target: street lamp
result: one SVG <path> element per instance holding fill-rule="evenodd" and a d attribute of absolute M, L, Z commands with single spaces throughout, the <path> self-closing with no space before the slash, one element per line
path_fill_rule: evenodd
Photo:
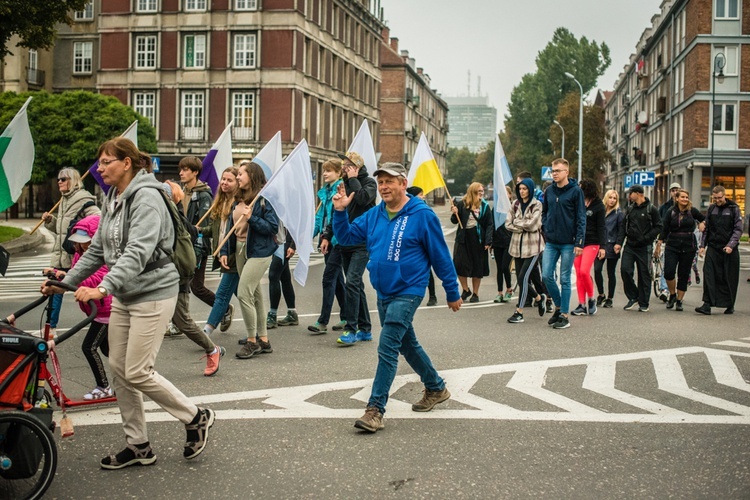
<path fill-rule="evenodd" d="M 582 149 L 583 127 L 583 90 L 582 86 L 578 80 L 569 72 L 564 72 L 565 76 L 573 80 L 579 87 L 581 95 L 579 109 L 579 133 L 578 156 L 578 180 L 580 184 L 582 176 L 583 165 L 582 164 Z"/>
<path fill-rule="evenodd" d="M 552 153 L 554 157 L 555 155 L 555 151 L 554 146 L 552 140 L 548 138 L 547 141 L 551 145 L 552 149 Z"/>
<path fill-rule="evenodd" d="M 562 138 L 561 149 L 562 149 L 561 154 L 561 158 L 565 160 L 565 133 L 564 129 L 561 124 L 557 120 L 553 120 L 553 123 L 557 125 L 560 129 L 562 134 Z"/>
<path fill-rule="evenodd" d="M 711 136 L 710 176 L 709 183 L 709 197 L 711 196 L 710 191 L 713 187 L 714 179 L 714 138 L 716 126 L 716 111 L 715 107 L 716 79 L 720 83 L 724 83 L 724 75 L 723 70 L 726 63 L 726 59 L 723 53 L 720 52 L 715 55 L 713 62 L 712 83 L 712 113 Z M 718 119 L 721 120 L 721 113 Z"/>

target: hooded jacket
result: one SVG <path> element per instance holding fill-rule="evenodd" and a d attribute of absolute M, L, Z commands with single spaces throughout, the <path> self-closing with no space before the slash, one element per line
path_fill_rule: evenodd
<path fill-rule="evenodd" d="M 193 226 L 197 225 L 198 221 L 209 211 L 213 202 L 213 196 L 210 187 L 202 181 L 198 181 L 192 189 L 185 189 L 185 200 L 187 200 L 186 218 Z M 202 256 L 208 256 L 211 252 L 211 242 L 209 240 L 212 236 L 212 232 L 210 226 L 210 220 L 206 218 L 201 226 L 201 230 L 204 240 Z"/>
<path fill-rule="evenodd" d="M 313 238 L 319 234 L 321 239 L 328 239 L 333 246 L 338 243 L 333 234 L 332 226 L 333 206 L 332 198 L 336 193 L 339 185 L 344 181 L 339 179 L 332 183 L 326 184 L 317 191 L 317 196 L 320 201 L 320 207 L 316 212 Z"/>
<path fill-rule="evenodd" d="M 545 238 L 548 243 L 563 245 L 571 244 L 576 247 L 583 248 L 585 239 L 586 221 L 586 210 L 583 193 L 578 184 L 577 179 L 570 178 L 565 186 L 559 187 L 554 183 L 547 188 L 544 195 L 542 221 Z"/>
<path fill-rule="evenodd" d="M 58 216 L 53 215 L 51 220 L 44 224 L 45 228 L 54 234 L 54 241 L 50 265 L 54 268 L 65 269 L 70 269 L 72 262 L 72 256 L 65 251 L 62 247 L 62 243 L 67 235 L 66 233 L 71 222 L 86 203 L 90 201 L 95 204 L 82 211 L 84 216 L 92 215 L 101 213 L 100 209 L 96 206 L 96 198 L 86 190 L 81 188 L 76 188 L 63 194 L 61 200 L 59 208 L 57 212 Z"/>
<path fill-rule="evenodd" d="M 261 197 L 254 205 L 248 223 L 248 232 L 246 237 L 245 258 L 263 258 L 271 256 L 275 253 L 279 246 L 274 240 L 278 230 L 279 220 L 272 206 Z M 236 252 L 236 235 L 233 233 L 221 249 L 220 255 L 233 256 Z M 227 229 L 232 228 L 234 224 L 232 211 L 226 224 Z"/>
<path fill-rule="evenodd" d="M 638 205 L 634 204 L 626 210 L 624 220 L 618 235 L 617 244 L 622 245 L 626 238 L 629 246 L 636 248 L 640 248 L 650 246 L 660 233 L 662 229 L 662 221 L 658 214 L 658 210 L 647 197 L 642 204 Z"/>
<path fill-rule="evenodd" d="M 340 243 L 347 246 L 365 244 L 369 253 L 368 269 L 372 285 L 380 298 L 396 296 L 411 295 L 423 297 L 430 278 L 430 266 L 434 269 L 445 290 L 448 302 L 455 302 L 460 298 L 455 270 L 448 247 L 444 239 L 440 222 L 436 214 L 424 201 L 407 194 L 410 199 L 392 220 L 388 217 L 385 201 L 350 224 L 346 212 L 333 210 L 333 230 Z"/>
<path fill-rule="evenodd" d="M 586 226 L 585 231 L 584 246 L 597 245 L 603 250 L 606 245 L 606 232 L 605 219 L 606 209 L 601 199 L 596 196 L 586 208 Z"/>
<path fill-rule="evenodd" d="M 346 210 L 349 216 L 349 222 L 353 222 L 357 218 L 375 206 L 377 190 L 377 183 L 374 178 L 370 177 L 365 165 L 359 169 L 357 177 L 343 179 L 346 190 L 346 195 L 355 194 L 353 199 Z M 345 244 L 341 246 L 350 246 Z"/>
<path fill-rule="evenodd" d="M 98 228 L 100 220 L 100 215 L 90 215 L 80 220 L 74 227 L 74 231 L 84 230 L 92 239 Z M 94 320 L 99 323 L 108 324 L 111 310 L 112 295 L 108 295 L 97 303 L 97 314 Z M 104 265 L 80 283 L 80 286 L 93 288 L 98 287 L 108 272 L 108 267 Z M 79 306 L 83 312 L 87 315 L 91 312 L 87 302 L 78 302 Z M 75 267 L 77 262 L 83 254 L 83 252 L 76 252 L 72 258 L 72 267 Z"/>
<path fill-rule="evenodd" d="M 619 234 L 620 228 L 624 223 L 624 216 L 622 211 L 619 207 L 615 210 L 612 210 L 607 214 L 605 209 L 605 220 L 606 254 L 605 259 L 619 259 L 620 255 L 619 253 L 615 253 L 614 248 Z"/>
<path fill-rule="evenodd" d="M 532 179 L 524 178 L 516 187 L 517 200 L 513 203 L 506 219 L 505 226 L 512 235 L 509 250 L 510 255 L 516 258 L 529 258 L 540 254 L 543 250 L 545 245 L 541 232 L 542 203 L 532 196 L 536 188 Z M 525 185 L 531 195 L 524 210 L 519 191 L 519 184 Z"/>
<path fill-rule="evenodd" d="M 174 229 L 161 189 L 162 184 L 150 173 L 140 169 L 121 195 L 115 188 L 109 190 L 103 209 L 99 227 L 88 249 L 63 281 L 76 286 L 105 264 L 110 270 L 100 283 L 109 293 L 126 305 L 166 299 L 178 295 L 179 274 L 172 262 L 143 274 L 145 266 L 162 258 L 172 247 L 175 238 Z M 126 219 L 128 231 L 124 235 Z"/>

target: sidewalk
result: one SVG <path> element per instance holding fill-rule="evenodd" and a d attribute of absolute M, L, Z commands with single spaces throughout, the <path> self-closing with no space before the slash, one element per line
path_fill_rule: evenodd
<path fill-rule="evenodd" d="M 53 243 L 53 235 L 42 226 L 32 234 L 28 234 L 36 225 L 40 219 L 26 219 L 0 219 L 0 226 L 5 226 L 23 229 L 27 233 L 17 238 L 3 243 L 2 246 L 12 255 L 19 255 L 33 248 L 42 246 Z"/>

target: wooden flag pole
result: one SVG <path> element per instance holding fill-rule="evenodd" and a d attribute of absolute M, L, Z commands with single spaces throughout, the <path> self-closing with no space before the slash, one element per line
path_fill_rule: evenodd
<path fill-rule="evenodd" d="M 58 201 L 47 213 L 52 214 L 59 206 L 63 198 L 61 197 Z M 30 231 L 29 235 L 34 234 L 34 233 L 44 222 L 44 218 L 37 223 L 37 225 Z M 89 170 L 87 169 L 85 173 L 81 176 L 81 180 L 85 179 L 88 175 L 89 174 Z"/>
<path fill-rule="evenodd" d="M 212 253 L 213 257 L 217 257 L 221 249 L 226 242 L 231 236 L 239 227 L 242 224 L 247 222 L 246 218 L 243 215 L 234 225 L 217 246 L 216 252 Z M 252 212 L 253 207 L 260 195 L 258 194 L 252 201 L 249 205 L 250 214 Z"/>
<path fill-rule="evenodd" d="M 444 188 L 452 206 L 453 206 L 453 201 L 446 184 L 443 181 L 443 184 Z M 459 216 L 456 213 L 456 219 L 457 217 L 459 227 L 463 230 L 463 226 Z"/>

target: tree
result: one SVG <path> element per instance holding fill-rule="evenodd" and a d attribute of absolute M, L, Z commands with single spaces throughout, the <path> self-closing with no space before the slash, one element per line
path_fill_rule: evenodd
<path fill-rule="evenodd" d="M 449 178 L 454 180 L 453 184 L 447 184 L 452 196 L 465 192 L 469 184 L 473 181 L 476 171 L 476 154 L 469 151 L 467 147 L 461 148 L 449 148 L 446 158 L 446 171 L 447 175 L 446 180 Z"/>
<path fill-rule="evenodd" d="M 155 130 L 146 119 L 114 97 L 83 91 L 71 91 L 58 94 L 43 92 L 28 92 L 20 94 L 10 92 L 0 93 L 0 130 L 4 129 L 29 96 L 34 96 L 28 108 L 28 119 L 35 147 L 35 161 L 32 173 L 32 183 L 39 183 L 54 175 L 63 167 L 73 166 L 83 173 L 95 160 L 98 147 L 102 142 L 121 135 L 133 121 L 138 120 L 138 135 L 139 149 L 148 152 L 156 152 Z"/>
<path fill-rule="evenodd" d="M 477 154 L 475 162 L 476 168 L 476 172 L 473 180 L 481 183 L 485 186 L 493 182 L 495 145 L 495 140 L 488 142 L 488 145 Z"/>
<path fill-rule="evenodd" d="M 52 47 L 58 23 L 73 24 L 69 14 L 74 11 L 83 10 L 89 0 L 0 0 L 0 54 L 0 62 L 11 53 L 6 44 L 14 34 L 20 36 L 19 46 L 34 49 L 44 49 Z"/>
<path fill-rule="evenodd" d="M 557 28 L 552 39 L 536 58 L 537 72 L 524 75 L 521 81 L 513 90 L 505 119 L 505 134 L 508 140 L 503 143 L 512 171 L 527 170 L 538 176 L 544 155 L 548 156 L 551 150 L 547 142 L 549 128 L 558 111 L 558 107 L 563 98 L 572 92 L 579 93 L 578 86 L 570 79 L 565 76 L 565 72 L 571 72 L 581 84 L 585 93 L 592 89 L 611 61 L 607 44 L 588 41 L 585 36 L 579 40 L 566 28 Z"/>

